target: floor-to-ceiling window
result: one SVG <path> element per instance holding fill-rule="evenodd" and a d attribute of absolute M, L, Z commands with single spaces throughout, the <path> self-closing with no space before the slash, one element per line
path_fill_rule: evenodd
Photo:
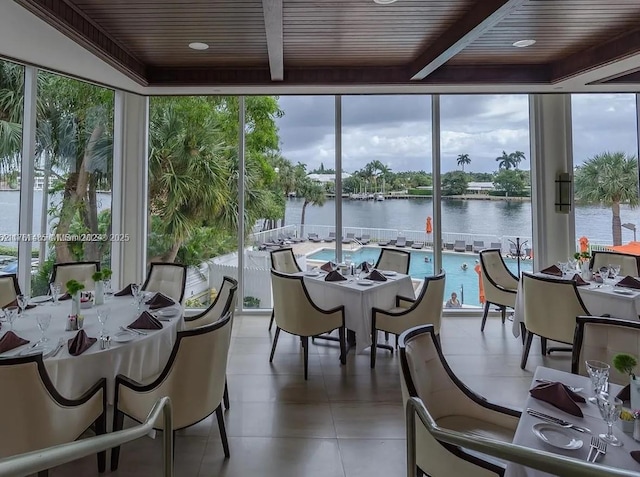
<path fill-rule="evenodd" d="M 455 292 L 468 305 L 479 305 L 482 301 L 476 269 L 479 249 L 499 246 L 506 259 L 508 266 L 516 273 L 518 265 L 515 243 L 521 243 L 520 264 L 522 270 L 531 270 L 531 258 L 535 250 L 532 243 L 532 219 L 530 195 L 529 118 L 528 97 L 524 95 L 449 95 L 440 97 L 441 123 L 441 156 L 443 267 L 447 273 L 446 298 Z"/>
<path fill-rule="evenodd" d="M 592 246 L 598 247 L 624 244 L 636 239 L 635 227 L 640 227 L 638 209 L 633 210 L 638 203 L 638 143 L 636 107 L 636 96 L 632 94 L 573 94 L 572 99 L 572 121 L 575 205 L 576 249 L 580 250 L 580 242 L 585 248 L 586 240 Z"/>

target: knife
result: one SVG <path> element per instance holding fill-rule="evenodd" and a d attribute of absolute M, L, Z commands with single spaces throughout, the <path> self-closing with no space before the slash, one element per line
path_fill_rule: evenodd
<path fill-rule="evenodd" d="M 577 431 L 590 434 L 593 432 L 591 430 L 585 427 L 578 426 L 568 421 L 563 420 L 543 413 L 532 409 L 531 408 L 527 408 L 526 412 L 532 416 L 551 423 L 557 424 L 563 427 L 571 428 Z"/>

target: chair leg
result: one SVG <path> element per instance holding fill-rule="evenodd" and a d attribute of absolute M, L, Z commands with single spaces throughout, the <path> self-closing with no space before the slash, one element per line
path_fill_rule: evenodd
<path fill-rule="evenodd" d="M 226 374 L 225 377 L 225 385 L 223 397 L 223 401 L 225 409 L 228 410 L 230 407 L 229 397 L 228 388 L 228 384 Z"/>
<path fill-rule="evenodd" d="M 44 470 L 39 472 L 38 472 L 37 476 L 40 477 L 48 477 L 49 473 L 48 470 Z"/>
<path fill-rule="evenodd" d="M 224 419 L 222 408 L 222 405 L 220 404 L 215 411 L 218 423 L 221 438 L 224 452 L 225 458 L 229 458 L 230 454 L 227 436 Z"/>
<path fill-rule="evenodd" d="M 96 435 L 101 435 L 107 433 L 107 416 L 106 411 L 95 421 L 95 429 Z M 106 469 L 106 451 L 98 452 L 97 457 L 98 473 L 104 473 Z"/>
<path fill-rule="evenodd" d="M 389 341 L 389 333 L 385 331 L 384 334 L 386 343 L 387 342 Z"/>
<path fill-rule="evenodd" d="M 398 343 L 399 335 L 396 334 L 395 337 L 395 345 L 396 351 L 398 347 Z"/>
<path fill-rule="evenodd" d="M 114 410 L 113 431 L 118 431 L 123 429 L 124 418 L 124 414 L 118 410 Z M 119 462 L 120 446 L 111 449 L 111 470 L 112 472 L 117 470 Z"/>
<path fill-rule="evenodd" d="M 375 368 L 377 351 L 378 331 L 375 327 L 372 330 L 372 342 L 370 354 L 370 366 L 372 369 Z"/>
<path fill-rule="evenodd" d="M 277 343 L 280 331 L 280 327 L 276 327 L 276 331 L 274 336 L 272 348 L 270 356 L 269 362 L 272 362 L 276 348 Z"/>
<path fill-rule="evenodd" d="M 341 352 L 340 357 L 340 361 L 342 365 L 346 365 L 346 358 L 347 350 L 346 345 L 345 328 L 340 326 L 339 330 L 340 350 Z"/>
<path fill-rule="evenodd" d="M 306 337 L 301 338 L 303 339 L 303 343 L 304 367 L 304 377 L 306 381 L 308 378 L 308 352 L 309 344 L 308 337 L 304 336 Z"/>
<path fill-rule="evenodd" d="M 540 337 L 541 343 L 541 353 L 544 357 L 547 353 L 547 339 L 543 337 Z"/>
<path fill-rule="evenodd" d="M 522 340 L 523 346 L 525 343 L 526 333 L 527 331 L 524 322 L 520 322 L 520 332 Z"/>
<path fill-rule="evenodd" d="M 502 324 L 504 324 L 506 320 L 506 307 L 502 306 L 501 308 L 501 312 Z"/>
<path fill-rule="evenodd" d="M 521 369 L 525 369 L 528 358 L 528 357 L 534 334 L 529 331 L 527 331 L 526 342 L 523 351 L 521 363 Z"/>
<path fill-rule="evenodd" d="M 275 314 L 273 309 L 272 312 L 268 329 L 268 331 L 271 331 L 274 321 Z"/>
<path fill-rule="evenodd" d="M 490 304 L 487 300 L 484 305 L 484 309 L 482 319 L 481 328 L 481 332 L 483 332 L 485 327 L 486 322 L 490 306 Z"/>

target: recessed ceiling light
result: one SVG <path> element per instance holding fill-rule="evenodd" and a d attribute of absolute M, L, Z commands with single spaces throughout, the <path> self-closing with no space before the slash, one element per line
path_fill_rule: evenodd
<path fill-rule="evenodd" d="M 196 50 L 205 50 L 209 48 L 209 45 L 205 43 L 201 42 L 193 42 L 188 45 L 189 47 L 190 48 Z"/>
<path fill-rule="evenodd" d="M 396 2 L 398 0 L 373 0 L 374 2 L 374 3 L 382 5 L 388 5 Z"/>
<path fill-rule="evenodd" d="M 512 44 L 515 47 L 519 47 L 519 48 L 531 46 L 535 44 L 537 40 L 529 39 L 524 39 L 526 40 L 521 40 L 517 41 Z"/>

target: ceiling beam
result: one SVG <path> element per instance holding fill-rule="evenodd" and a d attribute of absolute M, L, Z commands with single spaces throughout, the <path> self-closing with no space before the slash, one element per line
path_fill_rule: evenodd
<path fill-rule="evenodd" d="M 478 2 L 455 23 L 433 42 L 428 45 L 411 63 L 409 68 L 412 80 L 422 80 L 444 64 L 525 2 L 527 0 L 483 0 Z"/>
<path fill-rule="evenodd" d="M 267 43 L 270 71 L 272 81 L 282 81 L 284 77 L 283 35 L 283 0 L 262 0 L 263 12 Z"/>
<path fill-rule="evenodd" d="M 554 63 L 551 68 L 552 80 L 554 82 L 562 81 L 579 75 L 588 71 L 620 61 L 638 54 L 640 54 L 640 28 L 617 37 L 612 40 L 597 45 L 582 51 L 580 51 Z"/>

